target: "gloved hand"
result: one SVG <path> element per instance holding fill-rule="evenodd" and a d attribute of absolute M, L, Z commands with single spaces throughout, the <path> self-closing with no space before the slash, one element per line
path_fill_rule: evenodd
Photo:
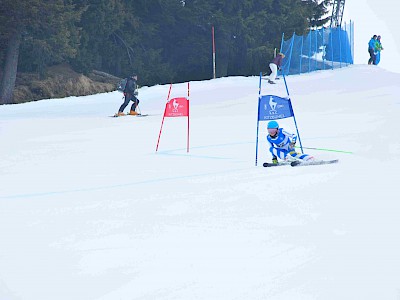
<path fill-rule="evenodd" d="M 292 149 L 296 148 L 295 147 L 296 142 L 294 141 L 293 141 L 289 144 L 289 148 Z"/>

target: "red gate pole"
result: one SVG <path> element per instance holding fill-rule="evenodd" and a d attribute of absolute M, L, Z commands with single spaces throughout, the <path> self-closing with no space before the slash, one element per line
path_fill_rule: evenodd
<path fill-rule="evenodd" d="M 164 112 L 161 126 L 159 134 L 156 148 L 156 152 L 158 151 L 159 143 L 162 131 L 164 121 L 165 117 L 166 107 L 167 109 L 167 104 L 166 104 Z M 172 82 L 170 85 L 168 94 L 166 103 L 168 103 L 169 99 L 172 86 Z"/>
<path fill-rule="evenodd" d="M 187 152 L 189 152 L 189 135 L 190 137 L 189 132 L 189 121 L 190 117 L 189 110 L 190 106 L 189 99 L 190 94 L 189 89 L 189 81 L 188 84 L 188 94 L 187 103 L 187 107 L 188 113 L 187 111 L 188 116 L 186 117 L 188 117 L 187 130 Z"/>

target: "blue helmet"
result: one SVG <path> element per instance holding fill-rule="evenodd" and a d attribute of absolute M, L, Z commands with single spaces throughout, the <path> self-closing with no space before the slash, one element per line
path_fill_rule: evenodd
<path fill-rule="evenodd" d="M 274 128 L 278 129 L 279 127 L 279 126 L 278 122 L 277 122 L 273 120 L 274 121 L 270 121 L 267 126 L 268 129 L 272 129 Z"/>

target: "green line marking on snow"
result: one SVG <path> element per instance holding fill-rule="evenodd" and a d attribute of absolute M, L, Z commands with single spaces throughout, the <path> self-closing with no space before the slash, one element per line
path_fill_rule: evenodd
<path fill-rule="evenodd" d="M 334 152 L 338 153 L 353 154 L 353 152 L 341 150 L 331 149 L 321 148 L 307 147 L 303 147 L 303 149 L 307 149 L 323 151 Z M 298 146 L 296 146 L 296 148 L 301 148 Z"/>

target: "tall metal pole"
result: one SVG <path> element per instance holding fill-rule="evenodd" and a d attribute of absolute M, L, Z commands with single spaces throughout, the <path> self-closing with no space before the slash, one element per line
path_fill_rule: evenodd
<path fill-rule="evenodd" d="M 259 84 L 259 88 L 258 105 L 257 121 L 257 125 L 256 142 L 256 147 L 255 162 L 255 166 L 257 166 L 258 154 L 258 143 L 259 125 L 259 120 L 260 108 L 261 90 L 261 86 L 262 72 L 260 72 Z"/>
<path fill-rule="evenodd" d="M 216 58 L 215 41 L 214 26 L 212 26 L 212 37 L 213 53 L 213 77 L 215 80 L 216 76 L 216 64 L 215 60 Z"/>

